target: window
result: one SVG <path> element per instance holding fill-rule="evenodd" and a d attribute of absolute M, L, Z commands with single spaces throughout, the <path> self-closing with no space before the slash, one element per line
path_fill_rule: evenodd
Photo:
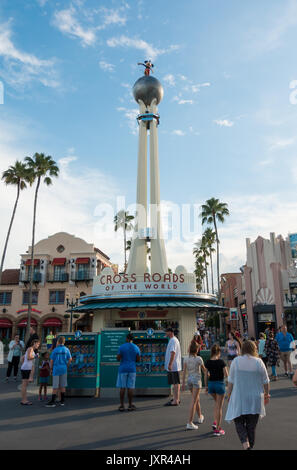
<path fill-rule="evenodd" d="M 27 305 L 29 302 L 29 291 L 23 291 L 23 305 Z M 32 294 L 32 304 L 37 304 L 38 302 L 38 291 L 33 291 Z"/>
<path fill-rule="evenodd" d="M 65 300 L 65 291 L 57 290 L 51 290 L 49 293 L 49 304 L 64 304 Z"/>
<path fill-rule="evenodd" d="M 0 305 L 7 305 L 11 304 L 12 298 L 12 292 L 7 292 L 4 291 L 0 292 Z"/>
<path fill-rule="evenodd" d="M 65 280 L 65 274 L 66 274 L 65 270 L 65 266 L 61 266 L 58 265 L 54 266 L 54 281 L 60 281 Z"/>

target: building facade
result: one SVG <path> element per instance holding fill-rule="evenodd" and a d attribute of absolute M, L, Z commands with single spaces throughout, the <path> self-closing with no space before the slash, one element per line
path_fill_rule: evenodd
<path fill-rule="evenodd" d="M 243 332 L 247 331 L 247 326 L 246 309 L 244 292 L 243 285 L 243 273 L 226 273 L 221 275 L 221 305 L 222 305 L 230 310 L 227 311 L 227 315 L 224 319 L 225 327 L 225 332 L 228 333 L 230 331 L 238 329 Z"/>
<path fill-rule="evenodd" d="M 69 331 L 70 322 L 69 313 L 66 313 L 67 307 L 67 298 L 74 301 L 83 295 L 89 295 L 92 291 L 93 278 L 98 275 L 106 267 L 110 267 L 117 273 L 117 266 L 113 265 L 107 255 L 93 245 L 88 243 L 81 239 L 67 233 L 61 232 L 40 241 L 34 246 L 33 288 L 31 324 L 36 327 L 39 335 L 43 340 L 49 332 Z M 8 269 L 3 272 L 0 288 L 0 338 L 10 338 L 17 333 L 24 338 L 27 322 L 30 275 L 30 261 L 31 246 L 26 253 L 22 254 L 19 269 Z M 92 318 L 90 313 L 76 318 L 77 328 L 84 330 L 92 330 Z"/>

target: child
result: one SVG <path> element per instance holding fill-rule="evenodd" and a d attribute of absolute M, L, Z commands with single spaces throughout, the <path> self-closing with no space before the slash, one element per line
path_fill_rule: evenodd
<path fill-rule="evenodd" d="M 192 341 L 190 345 L 189 351 L 189 355 L 184 361 L 182 388 L 183 392 L 185 389 L 185 380 L 187 370 L 188 372 L 188 386 L 192 394 L 192 399 L 190 407 L 189 418 L 186 428 L 188 430 L 195 430 L 199 427 L 193 423 L 193 419 L 196 411 L 198 416 L 198 423 L 202 424 L 204 420 L 204 416 L 201 414 L 200 401 L 200 391 L 202 387 L 201 378 L 201 368 L 205 374 L 206 370 L 204 366 L 203 359 L 199 356 L 197 356 L 199 350 L 199 346 L 196 341 Z"/>
<path fill-rule="evenodd" d="M 221 436 L 225 434 L 225 432 L 220 426 L 222 418 L 222 411 L 225 394 L 225 385 L 224 378 L 228 376 L 228 370 L 224 361 L 220 357 L 221 351 L 219 346 L 216 344 L 211 347 L 211 359 L 206 361 L 205 366 L 207 370 L 205 382 L 206 392 L 211 394 L 215 401 L 214 414 L 214 422 L 212 426 L 215 436 Z"/>
<path fill-rule="evenodd" d="M 42 390 L 44 387 L 44 400 L 47 400 L 47 387 L 49 379 L 50 373 L 50 369 L 49 354 L 50 353 L 46 352 L 42 354 L 42 365 L 38 368 L 40 368 L 40 380 L 39 397 L 39 401 L 42 401 Z"/>

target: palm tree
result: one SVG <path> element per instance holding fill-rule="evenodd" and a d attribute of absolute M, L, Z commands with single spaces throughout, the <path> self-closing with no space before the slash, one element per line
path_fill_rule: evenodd
<path fill-rule="evenodd" d="M 31 314 L 32 304 L 33 278 L 34 251 L 35 237 L 36 220 L 37 204 L 39 188 L 42 181 L 48 186 L 52 184 L 52 177 L 58 177 L 59 173 L 59 169 L 55 162 L 51 156 L 47 156 L 43 153 L 35 153 L 33 157 L 26 157 L 25 160 L 28 169 L 30 173 L 30 182 L 31 186 L 37 180 L 35 191 L 33 214 L 32 236 L 31 249 L 31 260 L 29 268 L 29 277 L 30 283 L 29 290 L 28 313 L 28 318 L 26 336 L 26 340 L 28 340 L 30 333 Z"/>
<path fill-rule="evenodd" d="M 17 187 L 17 193 L 15 202 L 9 226 L 5 242 L 1 261 L 0 270 L 0 285 L 7 248 L 9 239 L 13 223 L 15 216 L 20 194 L 21 191 L 26 188 L 29 181 L 29 177 L 28 170 L 23 162 L 16 161 L 14 166 L 10 166 L 7 170 L 2 173 L 2 179 L 6 185 L 12 185 Z"/>
<path fill-rule="evenodd" d="M 213 243 L 214 245 L 216 239 L 216 235 L 214 231 L 209 227 L 204 231 L 202 239 L 203 239 L 206 246 L 208 250 L 210 259 L 211 278 L 212 286 L 212 294 L 214 294 L 214 288 L 213 269 L 213 264 L 212 255 L 215 251 L 214 247 L 213 249 Z"/>
<path fill-rule="evenodd" d="M 128 212 L 124 210 L 120 210 L 115 216 L 114 219 L 114 223 L 115 225 L 114 230 L 116 231 L 121 228 L 123 229 L 124 239 L 124 272 L 126 271 L 127 263 L 127 258 L 126 254 L 127 248 L 126 236 L 126 232 L 130 231 L 133 229 L 133 225 L 131 222 L 134 218 L 135 217 L 131 215 L 130 216 Z M 131 248 L 131 244 L 130 246 L 129 250 Z"/>
<path fill-rule="evenodd" d="M 202 218 L 202 225 L 206 224 L 213 224 L 216 236 L 217 250 L 217 274 L 218 292 L 218 296 L 220 296 L 220 277 L 219 254 L 219 239 L 217 226 L 217 222 L 225 223 L 225 216 L 229 215 L 228 205 L 219 201 L 219 199 L 211 198 L 202 206 L 202 211 L 200 215 Z"/>
<path fill-rule="evenodd" d="M 201 257 L 201 262 L 203 263 L 204 267 L 205 276 L 204 276 L 206 280 L 206 289 L 208 293 L 209 291 L 208 274 L 208 272 L 207 265 L 208 267 L 207 258 L 209 255 L 209 253 L 204 239 L 203 238 L 196 243 L 195 242 L 193 253 L 195 255 L 196 259 L 200 257 Z"/>

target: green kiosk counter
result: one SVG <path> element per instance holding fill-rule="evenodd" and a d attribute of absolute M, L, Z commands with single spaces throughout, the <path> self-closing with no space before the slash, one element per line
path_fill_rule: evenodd
<path fill-rule="evenodd" d="M 170 395 L 170 388 L 167 381 L 167 373 L 164 369 L 165 355 L 168 340 L 164 331 L 155 331 L 151 329 L 144 331 L 131 331 L 126 328 L 107 328 L 101 330 L 101 374 L 100 397 L 110 397 L 117 396 L 119 392 L 116 386 L 119 364 L 116 358 L 120 345 L 125 343 L 127 334 L 130 332 L 134 335 L 134 343 L 140 348 L 141 354 L 141 362 L 136 364 L 136 384 L 135 395 Z"/>

